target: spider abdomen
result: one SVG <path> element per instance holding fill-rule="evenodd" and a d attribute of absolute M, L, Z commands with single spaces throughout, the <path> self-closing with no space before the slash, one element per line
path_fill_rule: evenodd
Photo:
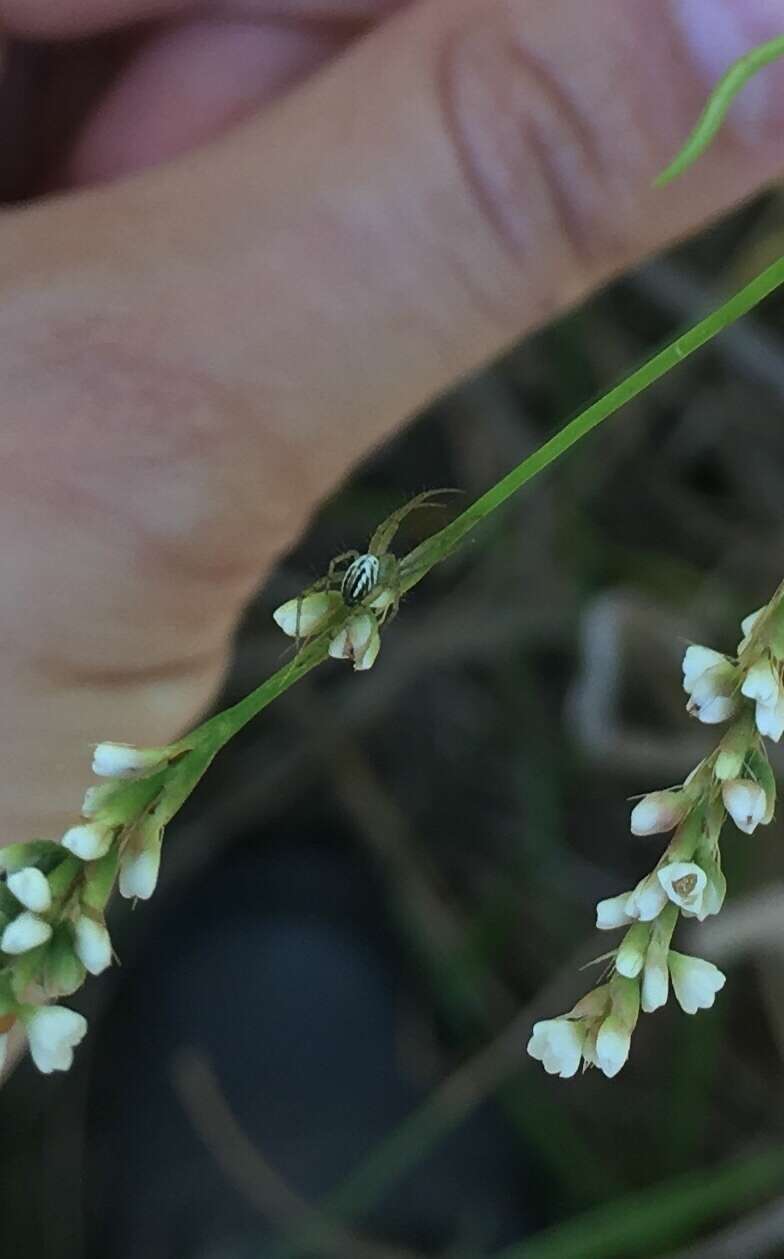
<path fill-rule="evenodd" d="M 358 557 L 351 563 L 344 576 L 341 585 L 341 593 L 347 607 L 352 607 L 362 601 L 378 585 L 380 566 L 379 556 L 368 553 Z"/>

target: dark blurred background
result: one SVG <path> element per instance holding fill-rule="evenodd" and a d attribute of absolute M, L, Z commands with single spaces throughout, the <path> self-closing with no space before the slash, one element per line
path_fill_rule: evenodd
<path fill-rule="evenodd" d="M 595 980 L 578 969 L 615 941 L 593 933 L 595 901 L 632 885 L 655 861 L 660 843 L 629 836 L 628 796 L 682 780 L 716 735 L 686 718 L 678 663 L 687 638 L 732 651 L 741 617 L 767 600 L 784 573 L 784 337 L 775 300 L 666 378 L 537 480 L 474 540 L 408 597 L 369 675 L 330 662 L 275 704 L 222 755 L 167 838 L 162 886 L 149 906 L 115 908 L 112 933 L 123 964 L 78 999 L 93 1026 L 70 1076 L 42 1079 L 25 1063 L 0 1095 L 0 1251 L 45 1259 L 256 1259 L 324 1255 L 361 1259 L 504 1256 L 508 1259 L 753 1259 L 784 1254 L 784 863 L 778 822 L 751 838 L 728 832 L 723 846 L 731 893 L 720 919 L 680 935 L 680 948 L 713 958 L 729 976 L 715 1009 L 690 1019 L 671 1004 L 638 1025 L 630 1063 L 614 1082 L 593 1071 L 570 1082 L 549 1079 L 524 1053 L 531 1022 L 566 1010 Z M 377 522 L 419 489 L 452 484 L 474 497 L 678 329 L 696 319 L 784 250 L 784 202 L 777 192 L 610 289 L 439 403 L 360 471 L 325 508 L 249 610 L 219 707 L 238 699 L 281 663 L 285 648 L 271 610 L 323 572 L 334 553 L 364 545 Z M 397 551 L 412 546 L 444 518 L 422 511 L 405 523 Z"/>

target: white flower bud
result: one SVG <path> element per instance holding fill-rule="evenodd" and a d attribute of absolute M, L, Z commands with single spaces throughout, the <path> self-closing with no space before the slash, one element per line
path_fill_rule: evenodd
<path fill-rule="evenodd" d="M 693 644 L 688 647 L 684 655 L 682 666 L 683 674 L 683 686 L 686 693 L 691 693 L 696 681 L 708 671 L 717 666 L 729 663 L 727 657 L 722 654 L 704 646 Z"/>
<path fill-rule="evenodd" d="M 626 934 L 617 951 L 615 959 L 615 967 L 617 972 L 624 977 L 632 979 L 637 977 L 642 970 L 650 937 L 650 929 L 647 924 L 635 923 Z"/>
<path fill-rule="evenodd" d="M 81 915 L 74 924 L 74 946 L 77 956 L 87 971 L 93 975 L 98 975 L 112 965 L 112 948 L 109 933 L 104 925 L 85 915 Z"/>
<path fill-rule="evenodd" d="M 668 899 L 674 904 L 697 915 L 700 911 L 704 892 L 707 885 L 707 877 L 704 870 L 694 862 L 671 862 L 661 867 L 657 872 L 658 879 Z"/>
<path fill-rule="evenodd" d="M 746 834 L 751 834 L 765 818 L 767 810 L 767 798 L 764 789 L 757 783 L 749 779 L 732 779 L 723 783 L 722 796 L 725 807 L 738 828 Z"/>
<path fill-rule="evenodd" d="M 726 720 L 736 711 L 737 701 L 733 693 L 735 686 L 735 676 L 731 665 L 726 661 L 720 665 L 717 665 L 700 674 L 692 684 L 691 695 L 686 710 L 704 724 L 717 724 Z"/>
<path fill-rule="evenodd" d="M 669 978 L 667 968 L 658 957 L 649 957 L 648 957 L 644 966 L 641 992 L 641 1000 L 642 1010 L 646 1013 L 652 1013 L 666 1004 L 669 990 Z"/>
<path fill-rule="evenodd" d="M 595 1054 L 599 1067 L 607 1078 L 613 1078 L 622 1068 L 628 1059 L 631 1042 L 632 1029 L 621 1019 L 612 1014 L 602 1024 L 596 1037 Z"/>
<path fill-rule="evenodd" d="M 557 1075 L 564 1079 L 573 1077 L 580 1067 L 585 1030 L 581 1023 L 562 1017 L 553 1019 L 540 1021 L 534 1025 L 527 1049 L 529 1055 L 542 1063 L 546 1072 L 552 1075 Z"/>
<path fill-rule="evenodd" d="M 348 659 L 353 661 L 355 671 L 363 671 L 372 667 L 380 649 L 380 636 L 376 619 L 372 612 L 363 610 L 353 616 L 331 641 L 329 647 L 329 656 L 338 659 Z"/>
<path fill-rule="evenodd" d="M 92 861 L 104 856 L 111 849 L 114 833 L 113 827 L 96 822 L 90 822 L 69 828 L 63 837 L 61 843 L 69 851 L 84 861 Z"/>
<path fill-rule="evenodd" d="M 629 916 L 644 922 L 649 922 L 656 918 L 667 903 L 667 894 L 656 876 L 656 871 L 641 880 L 627 899 L 626 906 L 626 911 Z"/>
<path fill-rule="evenodd" d="M 777 704 L 770 706 L 757 702 L 755 710 L 755 721 L 758 732 L 763 736 L 771 739 L 775 742 L 779 741 L 784 733 L 784 694 L 779 697 Z"/>
<path fill-rule="evenodd" d="M 121 895 L 126 898 L 146 900 L 151 897 L 157 884 L 161 854 L 160 845 L 156 844 L 139 852 L 125 852 L 120 860 L 119 889 Z"/>
<path fill-rule="evenodd" d="M 41 871 L 35 867 L 26 867 L 7 877 L 7 884 L 8 888 L 19 902 L 27 909 L 35 913 L 46 913 L 51 907 L 52 900 L 48 881 Z"/>
<path fill-rule="evenodd" d="M 738 645 L 737 650 L 738 654 L 742 653 L 745 649 L 749 642 L 751 634 L 760 618 L 767 609 L 767 604 L 759 609 L 745 617 L 741 622 L 742 638 Z"/>
<path fill-rule="evenodd" d="M 287 636 L 305 638 L 317 632 L 329 619 L 343 602 L 339 592 L 317 592 L 289 600 L 274 611 L 273 618 L 276 623 Z"/>
<path fill-rule="evenodd" d="M 683 1011 L 688 1014 L 695 1014 L 698 1010 L 712 1008 L 717 993 L 725 985 L 725 976 L 714 964 L 699 958 L 684 955 L 670 950 L 668 962 L 676 997 Z"/>
<path fill-rule="evenodd" d="M 96 775 L 118 779 L 133 779 L 150 775 L 163 766 L 170 756 L 170 748 L 139 748 L 122 743 L 104 742 L 95 747 L 92 768 Z"/>
<path fill-rule="evenodd" d="M 627 913 L 625 908 L 631 894 L 628 891 L 614 897 L 605 899 L 597 903 L 596 910 L 596 927 L 601 930 L 613 930 L 630 924 L 635 919 Z"/>
<path fill-rule="evenodd" d="M 748 698 L 768 707 L 775 707 L 780 697 L 781 690 L 778 672 L 774 669 L 770 660 L 764 658 L 755 662 L 746 672 L 741 688 L 742 694 Z"/>
<path fill-rule="evenodd" d="M 685 793 L 669 790 L 663 790 L 647 794 L 633 808 L 630 821 L 632 834 L 643 836 L 669 831 L 679 824 L 690 803 Z"/>
<path fill-rule="evenodd" d="M 55 1005 L 36 1008 L 33 1014 L 24 1019 L 32 1058 L 38 1070 L 45 1074 L 58 1070 L 69 1070 L 73 1061 L 73 1048 L 81 1042 L 87 1031 L 87 1023 L 83 1016 L 69 1009 Z"/>
<path fill-rule="evenodd" d="M 7 954 L 16 955 L 21 955 L 46 942 L 51 938 L 52 928 L 49 924 L 29 911 L 25 911 L 19 915 L 7 925 L 0 939 L 0 949 Z"/>

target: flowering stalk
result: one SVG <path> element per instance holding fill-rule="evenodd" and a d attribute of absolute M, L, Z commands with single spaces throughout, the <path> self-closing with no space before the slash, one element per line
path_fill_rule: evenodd
<path fill-rule="evenodd" d="M 430 494 L 419 495 L 378 526 L 367 549 L 340 574 L 335 560 L 325 578 L 275 611 L 278 626 L 297 641 L 293 658 L 243 700 L 169 746 L 143 749 L 105 742 L 96 747 L 92 770 L 105 782 L 87 789 L 80 816 L 58 841 L 33 841 L 0 849 L 0 1068 L 12 1026 L 24 1026 L 34 1062 L 44 1073 L 68 1068 L 87 1025 L 81 1015 L 46 1001 L 76 992 L 88 974 L 99 974 L 112 963 L 112 946 L 103 915 L 114 888 L 129 899 L 149 899 L 158 880 L 164 829 L 226 743 L 279 696 L 330 656 L 351 661 L 358 672 L 372 668 L 381 647 L 380 631 L 397 612 L 401 598 L 521 488 L 605 420 L 784 284 L 784 257 L 576 417 L 451 522 L 398 561 L 388 549 L 402 518 L 414 508 L 434 505 Z M 724 980 L 714 966 L 674 953 L 668 946 L 679 913 L 702 918 L 719 910 L 725 889 L 717 844 L 726 812 L 748 833 L 771 819 L 775 792 L 761 736 L 779 739 L 784 731 L 784 695 L 780 686 L 784 633 L 779 630 L 780 593 L 745 626 L 735 661 L 701 648 L 691 648 L 686 673 L 690 712 L 706 723 L 734 720 L 713 756 L 701 764 L 682 788 L 654 793 L 634 808 L 631 828 L 642 835 L 677 828 L 659 866 L 631 892 L 601 903 L 596 924 L 602 929 L 630 928 L 617 952 L 614 976 L 561 1018 L 536 1025 L 529 1049 L 549 1070 L 572 1076 L 582 1060 L 613 1076 L 623 1066 L 640 1009 L 648 1013 L 666 1000 L 670 977 L 679 1003 L 689 1012 L 709 1005 Z"/>
<path fill-rule="evenodd" d="M 727 818 L 745 835 L 772 821 L 777 790 L 764 739 L 779 741 L 784 733 L 784 583 L 767 605 L 746 617 L 741 624 L 742 637 L 733 658 L 699 645 L 688 646 L 683 659 L 683 685 L 688 698 L 687 711 L 704 724 L 726 724 L 715 749 L 695 767 L 681 786 L 649 793 L 634 806 L 630 818 L 632 834 L 674 833 L 654 868 L 632 889 L 598 903 L 596 926 L 602 930 L 627 929 L 612 957 L 613 979 L 593 990 L 567 1014 L 535 1024 L 528 1046 L 528 1054 L 541 1061 L 547 1073 L 571 1077 L 581 1064 L 598 1066 L 608 1077 L 615 1074 L 628 1054 L 628 1043 L 639 1011 L 650 1014 L 667 1003 L 671 980 L 677 1002 L 688 1015 L 711 1007 L 726 978 L 712 963 L 674 951 L 670 944 L 680 916 L 702 921 L 721 910 L 727 888 L 721 865 L 720 838 Z M 622 980 L 626 1012 L 621 1021 L 607 1001 Z M 599 1052 L 606 1027 L 615 1028 L 615 1054 Z M 604 1021 L 597 1024 L 597 1008 Z"/>

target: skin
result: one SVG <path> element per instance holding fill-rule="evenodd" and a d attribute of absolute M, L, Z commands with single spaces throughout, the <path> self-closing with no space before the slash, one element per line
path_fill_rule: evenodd
<path fill-rule="evenodd" d="M 31 77 L 25 110 L 6 101 L 6 129 L 24 156 L 7 178 L 19 198 L 0 218 L 0 537 L 0 735 L 3 761 L 0 835 L 5 842 L 60 833 L 79 808 L 91 742 L 108 737 L 142 744 L 166 742 L 197 717 L 219 684 L 236 619 L 266 573 L 353 464 L 438 393 L 641 258 L 700 227 L 781 174 L 784 81 L 774 66 L 737 106 L 720 140 L 695 170 L 663 194 L 650 181 L 680 145 L 718 72 L 744 49 L 784 29 L 784 0 L 591 0 L 589 23 L 584 0 L 119 0 L 0 0 L 0 31 L 50 44 L 48 77 Z"/>

